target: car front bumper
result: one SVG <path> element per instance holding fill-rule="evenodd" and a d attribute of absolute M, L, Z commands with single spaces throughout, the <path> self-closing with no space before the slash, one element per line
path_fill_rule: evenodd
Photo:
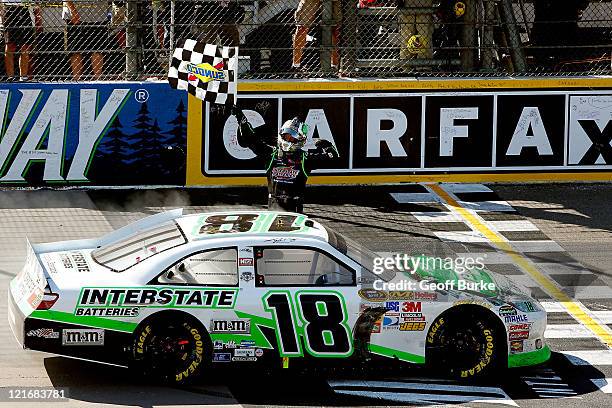
<path fill-rule="evenodd" d="M 546 345 L 541 349 L 529 352 L 516 354 L 510 354 L 508 358 L 508 367 L 511 368 L 531 366 L 541 364 L 549 360 L 551 356 L 551 352 L 550 347 Z"/>

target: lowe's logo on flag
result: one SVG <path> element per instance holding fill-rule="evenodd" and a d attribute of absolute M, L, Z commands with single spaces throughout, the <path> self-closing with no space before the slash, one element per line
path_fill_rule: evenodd
<path fill-rule="evenodd" d="M 186 90 L 191 94 L 202 100 L 217 104 L 233 106 L 236 102 L 237 86 L 238 47 L 229 47 L 203 43 L 187 38 L 174 52 L 168 72 L 168 80 L 171 87 L 181 90 Z"/>

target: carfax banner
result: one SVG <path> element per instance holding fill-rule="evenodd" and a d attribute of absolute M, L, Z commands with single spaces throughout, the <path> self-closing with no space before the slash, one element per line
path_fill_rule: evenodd
<path fill-rule="evenodd" d="M 172 89 L 167 83 L 90 83 L 68 84 L 28 84 L 14 83 L 0 85 L 0 186 L 141 185 L 184 185 L 187 118 L 187 94 Z"/>
<path fill-rule="evenodd" d="M 338 149 L 340 157 L 326 167 L 312 172 L 316 183 L 356 182 L 363 183 L 424 179 L 434 180 L 438 177 L 469 175 L 469 180 L 486 179 L 485 175 L 507 174 L 506 180 L 512 180 L 510 174 L 548 174 L 547 180 L 564 173 L 597 175 L 600 179 L 612 169 L 612 91 L 550 90 L 516 91 L 498 91 L 430 92 L 352 92 L 291 94 L 249 93 L 240 95 L 239 103 L 254 127 L 260 127 L 273 144 L 277 130 L 283 121 L 299 115 L 310 127 L 308 148 L 318 137 L 329 141 Z M 189 134 L 190 157 L 197 157 L 198 161 L 188 163 L 187 184 L 259 184 L 266 165 L 251 150 L 239 144 L 236 138 L 237 122 L 226 110 L 207 104 L 201 107 L 200 121 Z"/>
<path fill-rule="evenodd" d="M 312 173 L 312 183 L 366 183 L 412 181 L 518 181 L 545 179 L 599 180 L 612 178 L 612 92 L 609 85 L 590 84 L 591 90 L 578 83 L 561 91 L 563 84 L 535 89 L 519 89 L 520 80 L 499 81 L 505 89 L 495 90 L 496 82 L 492 80 L 477 86 L 471 83 L 456 91 L 444 81 L 430 81 L 435 88 L 419 82 L 414 89 L 393 90 L 387 83 L 359 82 L 350 89 L 342 89 L 342 83 L 331 84 L 337 88 L 315 92 L 303 83 L 283 83 L 275 87 L 267 83 L 244 83 L 239 86 L 239 104 L 253 125 L 275 142 L 278 129 L 284 120 L 297 116 L 305 120 L 311 130 L 307 147 L 312 147 L 317 138 L 328 139 L 337 149 L 341 157 Z M 50 84 L 16 83 L 0 85 L 0 186 L 215 185 L 263 184 L 264 162 L 236 139 L 237 123 L 227 108 L 202 102 L 162 82 Z M 454 86 L 470 82 L 453 80 Z M 543 84 L 529 80 L 527 84 Z"/>

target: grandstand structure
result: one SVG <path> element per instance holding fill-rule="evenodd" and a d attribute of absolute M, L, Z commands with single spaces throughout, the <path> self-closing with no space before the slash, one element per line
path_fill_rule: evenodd
<path fill-rule="evenodd" d="M 171 51 L 187 38 L 240 47 L 239 79 L 369 78 L 553 76 L 612 75 L 612 0 L 317 0 L 143 0 L 109 1 L 101 0 L 47 1 L 31 0 L 2 6 L 5 60 L 0 69 L 0 81 L 142 80 L 165 78 Z M 299 68 L 294 66 L 296 10 L 305 4 L 311 5 L 312 25 L 309 29 Z M 81 71 L 75 70 L 74 55 L 82 54 Z M 18 65 L 21 56 L 28 62 L 26 71 Z M 339 64 L 332 64 L 334 51 L 339 54 Z M 30 15 L 30 19 L 14 17 L 18 7 L 22 16 Z M 100 55 L 100 59 L 89 59 L 87 55 Z"/>

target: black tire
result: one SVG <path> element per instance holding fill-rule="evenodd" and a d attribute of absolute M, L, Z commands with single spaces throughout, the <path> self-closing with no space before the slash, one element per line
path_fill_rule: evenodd
<path fill-rule="evenodd" d="M 207 332 L 195 319 L 175 314 L 169 314 L 152 318 L 142 323 L 134 333 L 133 349 L 133 368 L 141 372 L 146 378 L 168 384 L 181 384 L 191 381 L 200 375 L 210 362 L 210 355 L 211 343 Z"/>
<path fill-rule="evenodd" d="M 430 367 L 454 378 L 463 380 L 485 376 L 489 373 L 499 368 L 503 355 L 502 344 L 500 340 L 504 335 L 493 319 L 484 313 L 470 308 L 444 315 L 435 320 L 431 326 L 426 339 L 427 349 L 427 360 Z"/>

